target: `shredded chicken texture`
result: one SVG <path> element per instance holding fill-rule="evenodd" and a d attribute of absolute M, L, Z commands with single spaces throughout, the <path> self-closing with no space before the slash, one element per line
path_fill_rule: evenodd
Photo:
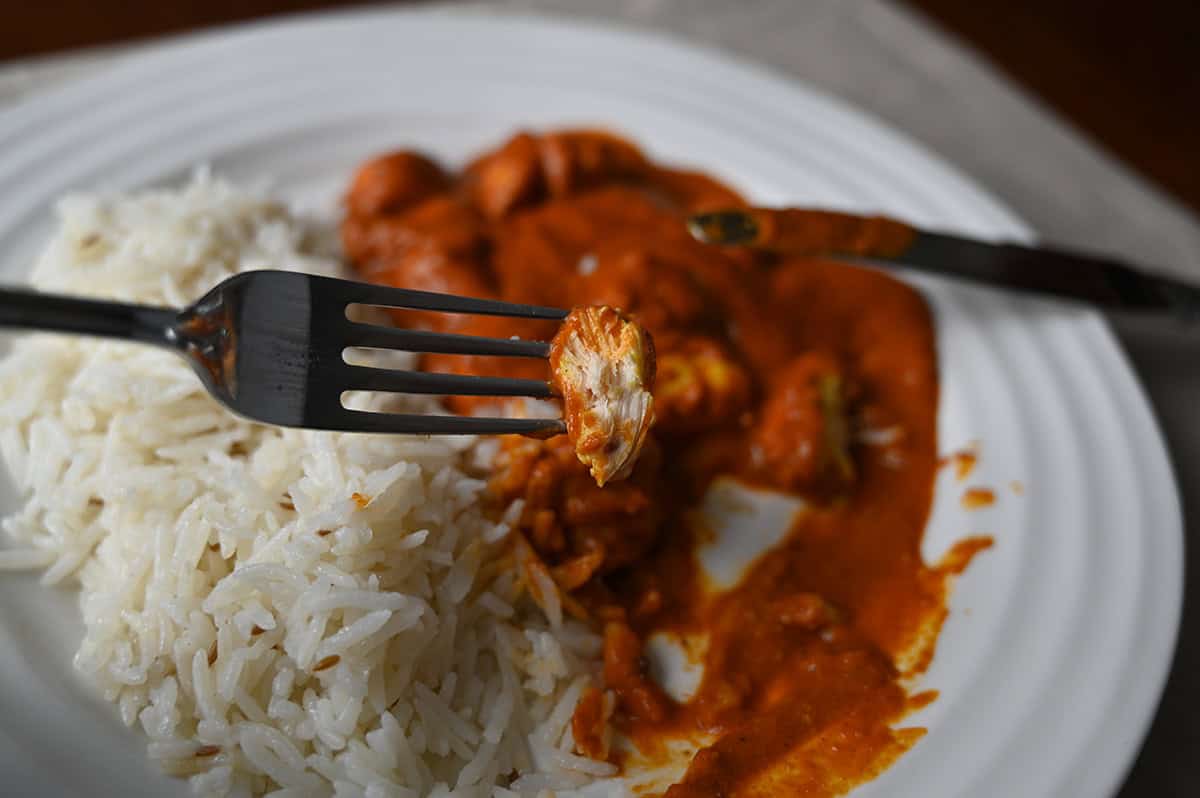
<path fill-rule="evenodd" d="M 587 466 L 598 485 L 629 477 L 654 418 L 652 389 L 655 373 L 654 347 L 649 334 L 639 325 L 610 306 L 576 308 L 569 314 L 552 342 L 551 353 L 552 381 L 563 401 L 565 421 L 578 458 Z"/>

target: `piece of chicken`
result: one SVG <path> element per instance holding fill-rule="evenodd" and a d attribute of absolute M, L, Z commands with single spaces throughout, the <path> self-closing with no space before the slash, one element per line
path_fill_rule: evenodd
<path fill-rule="evenodd" d="M 563 401 L 565 422 L 577 456 L 590 470 L 598 485 L 627 477 L 631 472 L 653 420 L 653 384 L 655 373 L 654 347 L 649 334 L 639 325 L 610 306 L 576 308 L 568 315 L 552 342 L 550 359 L 553 385 Z"/>
<path fill-rule="evenodd" d="M 717 339 L 702 335 L 678 336 L 666 335 L 658 362 L 658 372 L 656 392 L 658 424 L 664 433 L 677 434 L 711 429 L 735 418 L 750 407 L 753 391 L 751 377 L 744 365 Z"/>
<path fill-rule="evenodd" d="M 851 388 L 836 358 L 826 352 L 812 351 L 797 357 L 775 376 L 771 390 L 763 406 L 760 423 L 751 436 L 760 467 L 772 483 L 786 490 L 832 496 L 843 493 L 853 485 L 856 477 L 855 462 L 851 451 L 850 404 Z"/>

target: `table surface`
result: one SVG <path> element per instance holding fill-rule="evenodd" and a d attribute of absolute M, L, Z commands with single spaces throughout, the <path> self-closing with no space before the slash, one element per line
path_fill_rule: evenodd
<path fill-rule="evenodd" d="M 738 3 L 707 0 L 503 0 L 469 5 L 611 20 L 665 32 L 729 50 L 854 103 L 926 145 L 989 188 L 1050 241 L 1113 253 L 1200 281 L 1200 219 L 1094 147 L 974 56 L 911 13 L 886 0 L 744 0 Z M 1116 330 L 1149 394 L 1167 438 L 1182 493 L 1188 537 L 1200 523 L 1200 428 L 1190 415 L 1200 403 L 1200 369 L 1186 365 L 1193 358 L 1200 364 L 1200 331 L 1190 333 L 1167 324 L 1114 321 Z M 1189 581 L 1179 645 L 1168 687 L 1151 733 L 1120 797 L 1130 798 L 1195 795 L 1200 781 L 1200 725 L 1191 716 L 1200 705 L 1200 580 Z M 0 108 L 46 89 L 95 71 L 152 43 L 5 64 L 0 69 Z M 1198 572 L 1200 547 L 1188 546 L 1188 572 Z"/>

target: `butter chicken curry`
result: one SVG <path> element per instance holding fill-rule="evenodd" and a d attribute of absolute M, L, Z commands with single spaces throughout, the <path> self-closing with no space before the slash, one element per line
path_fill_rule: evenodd
<path fill-rule="evenodd" d="M 937 361 L 930 311 L 918 292 L 883 273 L 819 259 L 707 246 L 694 240 L 684 224 L 689 213 L 745 205 L 737 193 L 703 174 L 659 166 L 622 138 L 593 130 L 518 135 L 455 175 L 415 151 L 392 152 L 361 165 L 348 191 L 342 236 L 346 252 L 363 279 L 404 287 L 562 307 L 609 306 L 642 325 L 651 334 L 658 369 L 653 385 L 653 425 L 629 477 L 598 486 L 568 438 L 502 440 L 490 484 L 497 503 L 525 500 L 516 540 L 522 563 L 557 584 L 565 610 L 594 624 L 604 638 L 602 679 L 577 707 L 572 729 L 580 754 L 650 767 L 673 741 L 690 741 L 696 755 L 666 798 L 839 795 L 878 773 L 919 738 L 923 730 L 895 728 L 904 715 L 933 696 L 908 694 L 904 683 L 927 666 L 945 613 L 947 581 L 985 541 L 968 540 L 939 567 L 927 567 L 919 554 L 936 472 Z M 704 492 L 718 476 L 804 498 L 806 507 L 781 543 L 758 558 L 732 589 L 712 589 L 697 561 L 696 550 L 711 534 L 695 511 Z M 651 675 L 644 641 L 659 632 L 702 643 L 692 654 L 704 666 L 700 685 L 686 702 L 672 699 Z M 554 322 L 402 312 L 396 323 L 485 336 L 551 340 L 559 328 Z M 546 361 L 428 354 L 421 365 L 428 371 L 549 378 Z M 454 396 L 450 409 L 469 414 L 492 399 Z M 608 743 L 609 723 L 637 750 Z"/>

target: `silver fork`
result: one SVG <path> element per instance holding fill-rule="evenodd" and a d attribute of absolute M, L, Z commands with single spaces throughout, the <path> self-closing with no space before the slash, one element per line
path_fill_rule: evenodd
<path fill-rule="evenodd" d="M 549 343 L 440 333 L 360 323 L 347 318 L 350 304 L 561 321 L 567 314 L 565 310 L 373 285 L 283 271 L 264 270 L 238 274 L 220 283 L 200 300 L 184 310 L 100 301 L 0 287 L 0 326 L 91 335 L 158 345 L 182 354 L 213 396 L 235 413 L 256 421 L 285 426 L 352 432 L 446 434 L 563 433 L 566 427 L 559 418 L 495 418 L 366 412 L 345 408 L 341 394 L 353 390 L 395 393 L 547 398 L 554 394 L 546 381 L 383 369 L 345 363 L 344 352 L 349 347 L 419 352 L 548 358 Z"/>

